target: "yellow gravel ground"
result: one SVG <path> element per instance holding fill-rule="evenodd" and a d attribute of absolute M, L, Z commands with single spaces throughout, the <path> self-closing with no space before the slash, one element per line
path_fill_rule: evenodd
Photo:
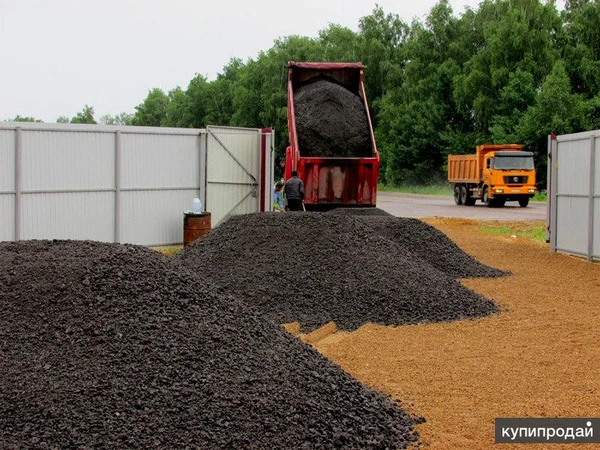
<path fill-rule="evenodd" d="M 368 324 L 351 333 L 338 332 L 310 342 L 320 351 L 366 385 L 389 394 L 410 412 L 424 416 L 427 422 L 418 427 L 422 443 L 433 449 L 489 449 L 494 447 L 510 449 L 599 449 L 600 445 L 514 444 L 494 445 L 494 417 L 600 417 L 600 263 L 592 264 L 578 258 L 549 252 L 548 246 L 525 239 L 481 234 L 477 231 L 479 222 L 461 219 L 432 219 L 427 221 L 445 233 L 464 250 L 486 264 L 511 271 L 514 275 L 500 279 L 461 279 L 464 285 L 496 301 L 504 311 L 488 318 L 447 323 L 392 327 Z"/>

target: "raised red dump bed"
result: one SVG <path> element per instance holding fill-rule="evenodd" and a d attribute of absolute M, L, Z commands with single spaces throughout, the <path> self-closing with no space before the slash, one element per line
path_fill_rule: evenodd
<path fill-rule="evenodd" d="M 289 62 L 288 85 L 288 124 L 290 144 L 286 151 L 285 179 L 291 177 L 291 170 L 297 170 L 305 185 L 305 205 L 308 210 L 327 209 L 338 207 L 376 207 L 377 187 L 380 156 L 377 149 L 365 91 L 363 73 L 365 67 L 360 63 L 339 63 Z M 299 146 L 296 124 L 294 93 L 313 79 L 325 77 L 324 76 L 359 96 L 363 103 L 368 123 L 369 140 L 371 148 L 371 156 L 365 157 L 327 156 L 302 156 L 302 150 Z"/>

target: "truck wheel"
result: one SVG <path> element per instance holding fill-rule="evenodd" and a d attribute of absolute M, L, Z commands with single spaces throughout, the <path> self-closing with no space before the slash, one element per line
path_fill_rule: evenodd
<path fill-rule="evenodd" d="M 476 200 L 472 198 L 471 193 L 468 188 L 467 186 L 463 186 L 463 191 L 464 195 L 463 200 L 463 204 L 468 206 L 472 206 L 474 205 Z"/>
<path fill-rule="evenodd" d="M 454 190 L 454 200 L 457 205 L 462 205 L 461 190 L 461 189 L 460 185 L 455 185 Z"/>
<path fill-rule="evenodd" d="M 487 186 L 483 188 L 482 201 L 487 207 L 491 207 L 493 206 L 493 202 L 489 199 L 489 191 Z"/>
<path fill-rule="evenodd" d="M 461 202 L 463 205 L 467 205 L 468 195 L 468 191 L 466 187 L 466 186 L 462 185 L 460 189 L 460 198 Z"/>
<path fill-rule="evenodd" d="M 518 200 L 520 207 L 527 207 L 529 202 L 529 198 L 527 197 Z"/>

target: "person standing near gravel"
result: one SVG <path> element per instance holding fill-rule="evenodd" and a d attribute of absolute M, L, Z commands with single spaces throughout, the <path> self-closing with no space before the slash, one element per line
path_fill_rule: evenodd
<path fill-rule="evenodd" d="M 273 205 L 275 211 L 280 212 L 285 212 L 283 202 L 282 192 L 281 192 L 284 186 L 284 185 L 283 181 L 278 181 L 275 186 L 274 190 Z"/>
<path fill-rule="evenodd" d="M 302 204 L 305 194 L 303 181 L 298 177 L 298 172 L 294 170 L 291 173 L 292 177 L 286 181 L 284 191 L 288 206 L 290 211 L 302 211 Z"/>

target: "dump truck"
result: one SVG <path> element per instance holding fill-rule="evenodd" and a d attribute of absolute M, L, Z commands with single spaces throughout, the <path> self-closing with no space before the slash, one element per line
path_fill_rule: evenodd
<path fill-rule="evenodd" d="M 529 200 L 536 194 L 536 176 L 533 158 L 533 153 L 524 151 L 518 143 L 508 145 L 477 145 L 475 154 L 461 155 L 448 155 L 448 180 L 452 185 L 454 196 L 454 200 L 457 205 L 474 205 L 476 200 L 480 200 L 488 206 L 504 206 L 506 201 L 517 201 L 521 207 L 527 207 Z"/>
<path fill-rule="evenodd" d="M 289 145 L 286 150 L 285 178 L 289 179 L 293 170 L 297 171 L 305 186 L 304 206 L 308 210 L 327 210 L 339 207 L 376 207 L 377 187 L 380 159 L 376 144 L 365 89 L 363 72 L 366 67 L 361 63 L 288 62 L 288 64 L 288 119 Z"/>

